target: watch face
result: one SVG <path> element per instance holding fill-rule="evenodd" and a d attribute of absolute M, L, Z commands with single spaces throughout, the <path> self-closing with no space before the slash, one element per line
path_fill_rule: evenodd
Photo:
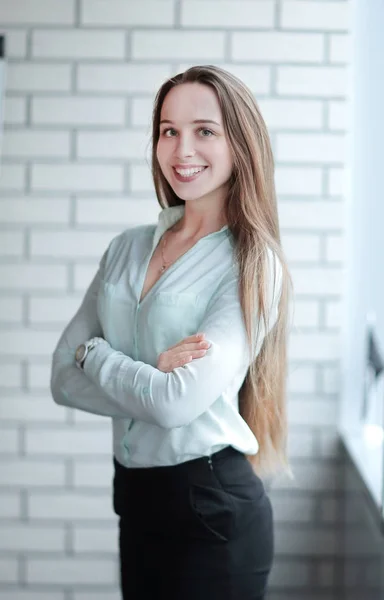
<path fill-rule="evenodd" d="M 86 348 L 85 344 L 81 344 L 77 349 L 75 355 L 76 360 L 80 362 L 83 358 L 85 353 Z"/>

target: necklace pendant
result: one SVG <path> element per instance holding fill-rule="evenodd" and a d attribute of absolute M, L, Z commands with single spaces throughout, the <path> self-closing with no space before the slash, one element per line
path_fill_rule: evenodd
<path fill-rule="evenodd" d="M 162 273 L 165 271 L 166 267 L 167 266 L 163 265 L 160 270 L 161 274 Z"/>

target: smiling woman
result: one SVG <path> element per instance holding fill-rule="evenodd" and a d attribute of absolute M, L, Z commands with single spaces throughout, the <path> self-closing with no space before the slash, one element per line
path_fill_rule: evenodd
<path fill-rule="evenodd" d="M 205 210 L 223 211 L 225 199 L 228 192 L 228 184 L 233 168 L 233 159 L 232 152 L 224 131 L 220 106 L 215 91 L 210 87 L 197 82 L 193 82 L 173 87 L 166 96 L 161 109 L 160 132 L 157 147 L 157 159 L 164 176 L 177 195 L 185 201 L 192 199 L 204 202 Z M 193 182 L 193 186 L 183 184 L 189 184 Z"/>
<path fill-rule="evenodd" d="M 79 310 L 63 332 L 53 355 L 51 390 L 57 403 L 112 417 L 114 438 L 114 508 L 120 524 L 120 569 L 123 598 L 158 598 L 162 600 L 263 600 L 274 555 L 272 506 L 260 477 L 284 469 L 290 473 L 286 453 L 286 416 L 285 393 L 288 301 L 290 279 L 281 245 L 273 177 L 273 159 L 266 127 L 251 93 L 238 79 L 216 66 L 197 66 L 164 82 L 156 96 L 153 115 L 152 171 L 158 200 L 162 210 L 157 224 L 128 228 L 110 242 Z"/>

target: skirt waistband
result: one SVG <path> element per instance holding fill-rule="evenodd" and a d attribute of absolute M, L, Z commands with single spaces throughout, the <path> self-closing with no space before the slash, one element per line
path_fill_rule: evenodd
<path fill-rule="evenodd" d="M 132 477 L 139 476 L 141 477 L 147 474 L 153 476 L 157 474 L 161 474 L 165 475 L 168 472 L 174 474 L 187 472 L 192 472 L 196 469 L 200 469 L 203 463 L 214 464 L 220 462 L 227 458 L 237 456 L 245 457 L 245 455 L 231 446 L 228 446 L 220 450 L 211 454 L 172 465 L 133 468 L 125 467 L 114 458 L 114 462 L 115 470 Z"/>

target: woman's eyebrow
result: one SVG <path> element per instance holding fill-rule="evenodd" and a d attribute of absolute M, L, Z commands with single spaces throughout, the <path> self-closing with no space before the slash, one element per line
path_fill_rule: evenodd
<path fill-rule="evenodd" d="M 221 125 L 217 122 L 213 120 L 207 119 L 197 119 L 191 122 L 194 123 L 212 123 L 217 125 L 219 126 Z M 170 124 L 174 123 L 170 120 L 166 119 L 160 121 L 160 125 L 164 123 L 168 123 Z"/>

